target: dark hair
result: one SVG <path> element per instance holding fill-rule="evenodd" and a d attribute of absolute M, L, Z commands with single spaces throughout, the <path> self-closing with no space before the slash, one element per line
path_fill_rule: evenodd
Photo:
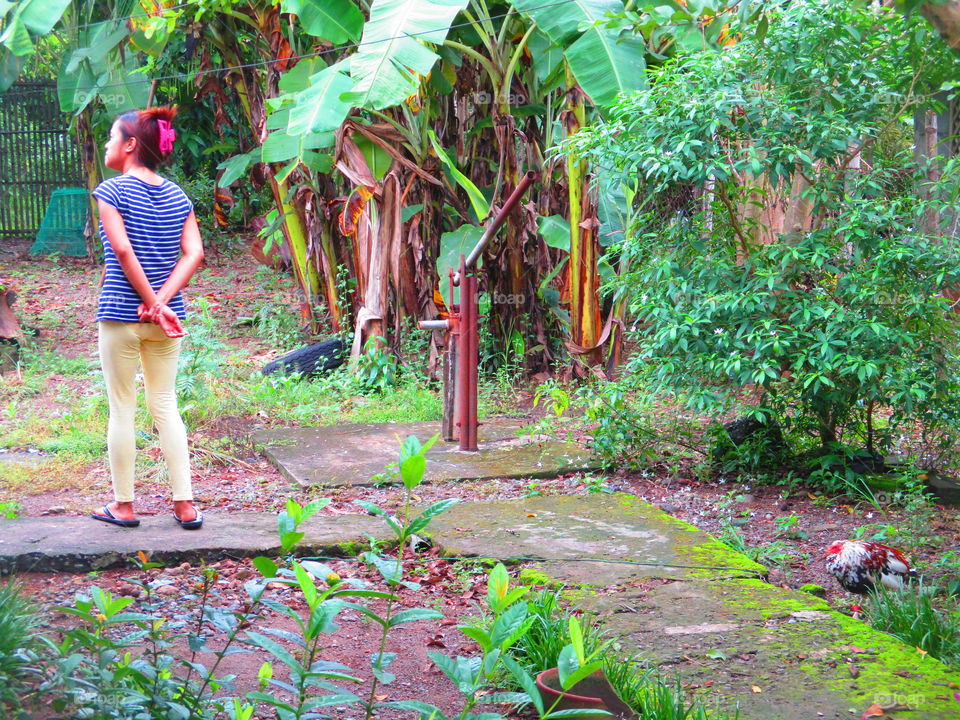
<path fill-rule="evenodd" d="M 177 106 L 159 106 L 143 110 L 133 110 L 123 113 L 117 117 L 116 121 L 125 141 L 135 137 L 137 141 L 135 153 L 135 159 L 139 164 L 152 170 L 169 159 L 172 152 L 161 153 L 159 146 L 159 139 L 160 135 L 157 120 L 163 120 L 172 123 L 177 111 Z"/>

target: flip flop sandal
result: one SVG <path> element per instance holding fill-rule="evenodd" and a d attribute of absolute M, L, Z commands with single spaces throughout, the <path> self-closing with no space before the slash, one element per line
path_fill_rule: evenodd
<path fill-rule="evenodd" d="M 91 518 L 126 528 L 138 527 L 140 524 L 140 519 L 128 520 L 120 519 L 114 516 L 106 505 L 101 508 L 101 513 L 91 513 Z"/>
<path fill-rule="evenodd" d="M 191 521 L 183 521 L 173 512 L 173 516 L 177 523 L 184 529 L 192 530 L 201 528 L 203 521 L 203 517 L 201 512 L 197 511 L 197 515 L 195 519 Z"/>

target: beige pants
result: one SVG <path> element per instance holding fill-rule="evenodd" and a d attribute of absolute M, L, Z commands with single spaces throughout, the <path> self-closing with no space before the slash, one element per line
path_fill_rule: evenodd
<path fill-rule="evenodd" d="M 135 419 L 137 392 L 135 379 L 138 365 L 142 364 L 147 407 L 158 430 L 161 449 L 166 462 L 173 491 L 173 500 L 193 500 L 186 432 L 177 407 L 175 383 L 181 339 L 167 337 L 159 326 L 149 323 L 131 323 L 100 321 L 99 326 L 99 350 L 109 402 L 108 453 L 115 500 L 119 502 L 132 502 L 134 497 L 135 451 Z"/>

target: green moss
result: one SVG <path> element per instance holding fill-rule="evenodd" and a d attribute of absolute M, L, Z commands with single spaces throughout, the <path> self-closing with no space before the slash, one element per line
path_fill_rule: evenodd
<path fill-rule="evenodd" d="M 560 587 L 562 584 L 541 570 L 535 568 L 528 567 L 521 569 L 517 579 L 521 585 L 535 586 Z"/>
<path fill-rule="evenodd" d="M 821 664 L 800 664 L 801 669 L 830 691 L 857 696 L 865 707 L 873 703 L 888 705 L 896 703 L 907 705 L 920 715 L 910 715 L 905 717 L 942 718 L 960 718 L 960 708 L 949 688 L 958 679 L 946 666 L 891 636 L 876 630 L 862 622 L 838 613 L 831 613 L 832 617 L 798 640 L 809 646 L 830 647 L 835 653 L 832 659 L 838 661 L 835 671 Z M 856 679 L 851 677 L 847 665 L 855 665 L 858 672 Z"/>
<path fill-rule="evenodd" d="M 824 598 L 826 594 L 826 589 L 822 586 L 812 583 L 802 585 L 799 589 L 800 592 L 804 592 L 819 597 Z"/>
<path fill-rule="evenodd" d="M 363 549 L 362 544 L 356 541 L 345 541 L 337 545 L 338 550 L 343 553 L 343 557 L 351 558 L 359 556 Z"/>

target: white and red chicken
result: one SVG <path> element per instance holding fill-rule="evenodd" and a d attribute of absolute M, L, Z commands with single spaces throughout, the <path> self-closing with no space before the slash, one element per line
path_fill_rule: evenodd
<path fill-rule="evenodd" d="M 902 553 L 897 550 L 876 542 L 851 540 L 832 542 L 823 557 L 826 561 L 826 569 L 834 577 L 844 589 L 857 594 L 865 594 L 878 585 L 893 589 L 901 589 L 905 578 L 915 573 Z"/>

